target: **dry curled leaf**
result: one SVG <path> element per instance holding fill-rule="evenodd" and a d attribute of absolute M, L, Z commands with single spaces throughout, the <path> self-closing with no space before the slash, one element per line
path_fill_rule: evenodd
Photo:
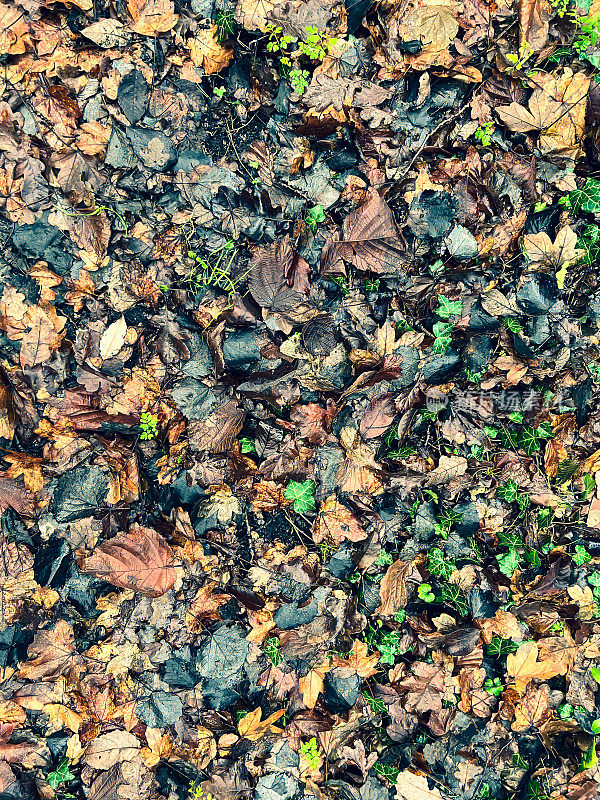
<path fill-rule="evenodd" d="M 385 201 L 376 193 L 358 209 L 347 216 L 343 225 L 343 239 L 333 246 L 343 259 L 352 263 L 360 270 L 378 273 L 399 273 L 405 256 L 405 249 L 399 238 L 393 214 Z"/>

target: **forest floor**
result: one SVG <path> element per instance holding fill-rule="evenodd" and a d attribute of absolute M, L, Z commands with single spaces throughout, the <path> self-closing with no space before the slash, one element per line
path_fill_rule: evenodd
<path fill-rule="evenodd" d="M 600 0 L 356 0 L 176 0 L 5 0 L 0 18 L 0 800 L 590 800 L 599 797 L 600 573 Z"/>

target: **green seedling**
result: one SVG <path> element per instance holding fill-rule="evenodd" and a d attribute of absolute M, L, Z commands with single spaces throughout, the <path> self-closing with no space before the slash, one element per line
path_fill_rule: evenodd
<path fill-rule="evenodd" d="M 139 437 L 143 440 L 150 440 L 155 439 L 158 435 L 158 417 L 148 412 L 144 412 L 141 416 L 140 421 L 141 436 Z"/>

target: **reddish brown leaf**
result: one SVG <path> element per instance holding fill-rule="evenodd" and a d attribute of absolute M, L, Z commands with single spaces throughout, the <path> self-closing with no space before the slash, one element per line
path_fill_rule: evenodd
<path fill-rule="evenodd" d="M 399 238 L 393 214 L 383 199 L 376 192 L 367 202 L 344 220 L 343 231 L 343 240 L 336 244 L 337 252 L 347 261 L 351 262 L 360 270 L 381 273 L 390 271 L 397 272 L 405 257 L 405 249 Z"/>
<path fill-rule="evenodd" d="M 394 393 L 387 393 L 373 399 L 368 406 L 363 418 L 360 423 L 360 432 L 363 438 L 368 440 L 379 436 L 387 432 L 397 415 L 397 411 L 394 402 Z"/>
<path fill-rule="evenodd" d="M 168 591 L 174 584 L 176 577 L 173 552 L 168 544 L 156 531 L 134 524 L 127 533 L 118 535 L 98 546 L 90 557 L 84 559 L 80 566 L 83 572 L 93 574 L 116 586 L 131 589 L 150 597 L 158 597 Z"/>

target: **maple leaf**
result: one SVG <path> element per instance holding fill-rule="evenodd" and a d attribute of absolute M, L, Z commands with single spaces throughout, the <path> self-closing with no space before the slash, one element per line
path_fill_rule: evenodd
<path fill-rule="evenodd" d="M 218 26 L 215 24 L 207 29 L 201 29 L 193 39 L 188 40 L 187 45 L 190 50 L 190 55 L 194 64 L 199 67 L 203 67 L 207 75 L 216 74 L 229 65 L 233 57 L 233 48 L 230 46 L 224 46 L 219 43 L 218 38 Z"/>
<path fill-rule="evenodd" d="M 285 708 L 273 713 L 263 721 L 262 718 L 262 711 L 260 707 L 240 718 L 238 725 L 238 731 L 241 737 L 253 741 L 257 741 L 263 737 L 266 733 L 281 733 L 284 732 L 273 724 L 285 714 Z"/>
<path fill-rule="evenodd" d="M 343 225 L 343 240 L 335 244 L 335 249 L 345 260 L 351 262 L 360 270 L 380 273 L 389 272 L 398 273 L 405 257 L 405 249 L 399 238 L 393 214 L 385 202 L 378 194 L 374 193 L 369 200 L 358 209 L 347 216 Z"/>
<path fill-rule="evenodd" d="M 397 684 L 399 689 L 408 691 L 404 709 L 422 714 L 428 711 L 439 711 L 442 707 L 442 700 L 445 687 L 445 670 L 437 664 L 430 664 L 420 661 L 416 661 L 410 666 L 411 673 Z"/>
<path fill-rule="evenodd" d="M 552 267 L 555 271 L 578 260 L 584 255 L 584 250 L 576 248 L 577 235 L 570 226 L 566 226 L 559 231 L 553 243 L 546 232 L 525 235 L 523 244 L 525 253 L 533 266 L 541 265 Z"/>
<path fill-rule="evenodd" d="M 34 493 L 42 489 L 44 484 L 42 469 L 43 459 L 32 456 L 25 453 L 16 453 L 10 452 L 2 455 L 3 460 L 7 461 L 11 466 L 4 474 L 6 478 L 13 479 L 23 476 L 24 483 L 27 489 Z"/>
<path fill-rule="evenodd" d="M 351 650 L 347 657 L 342 657 L 334 655 L 331 662 L 333 667 L 339 667 L 352 670 L 358 675 L 363 678 L 367 678 L 371 677 L 377 673 L 376 665 L 379 661 L 380 657 L 378 651 L 369 656 L 367 644 L 358 640 L 354 640 Z"/>
<path fill-rule="evenodd" d="M 508 675 L 513 678 L 516 691 L 522 695 L 533 678 L 540 680 L 547 680 L 558 675 L 563 674 L 567 671 L 567 666 L 561 658 L 550 658 L 544 661 L 538 661 L 539 648 L 536 642 L 528 641 L 521 644 L 516 652 L 508 654 L 506 666 Z"/>
<path fill-rule="evenodd" d="M 511 726 L 512 731 L 523 732 L 532 728 L 539 728 L 552 716 L 552 712 L 549 707 L 548 686 L 544 685 L 539 687 L 534 687 L 529 685 L 525 695 L 515 708 L 515 718 Z"/>
<path fill-rule="evenodd" d="M 574 74 L 566 67 L 561 78 L 551 74 L 540 74 L 535 77 L 537 86 L 529 101 L 529 110 L 514 101 L 509 106 L 500 106 L 495 109 L 500 118 L 511 130 L 522 133 L 536 130 L 540 132 L 539 149 L 544 154 L 556 152 L 574 159 L 580 154 L 585 125 L 586 98 L 589 87 L 589 78 L 582 72 Z"/>
<path fill-rule="evenodd" d="M 69 290 L 65 296 L 65 301 L 73 306 L 76 313 L 81 311 L 84 305 L 85 300 L 92 298 L 96 290 L 95 285 L 87 269 L 81 268 L 77 278 L 69 283 Z"/>
<path fill-rule="evenodd" d="M 144 36 L 152 36 L 170 31 L 178 21 L 178 15 L 174 13 L 174 3 L 170 0 L 128 0 L 127 7 L 134 24 L 130 26 L 133 31 Z"/>
<path fill-rule="evenodd" d="M 150 597 L 157 597 L 167 592 L 174 585 L 176 578 L 173 553 L 169 545 L 156 531 L 134 524 L 127 533 L 118 535 L 99 545 L 89 557 L 82 559 L 80 566 L 82 572 L 93 574 L 116 586 L 133 590 Z"/>

